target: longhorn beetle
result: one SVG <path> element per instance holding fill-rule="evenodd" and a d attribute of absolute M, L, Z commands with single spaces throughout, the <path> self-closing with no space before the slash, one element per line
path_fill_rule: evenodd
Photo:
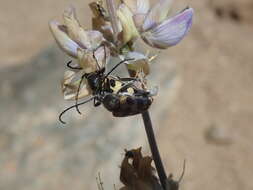
<path fill-rule="evenodd" d="M 107 73 L 105 73 L 106 59 L 106 54 L 102 65 L 99 65 L 96 56 L 96 49 L 93 53 L 93 57 L 95 61 L 93 66 L 96 67 L 95 71 L 89 72 L 85 72 L 88 68 L 76 67 L 72 66 L 70 61 L 66 64 L 70 69 L 83 73 L 78 77 L 74 76 L 78 74 L 73 71 L 71 78 L 76 77 L 75 79 L 66 82 L 63 86 L 67 89 L 72 89 L 74 85 L 76 90 L 73 90 L 72 99 L 74 98 L 75 102 L 75 105 L 69 107 L 61 112 L 59 116 L 59 121 L 65 124 L 65 123 L 62 119 L 62 115 L 67 111 L 75 107 L 77 111 L 80 115 L 81 113 L 78 106 L 89 102 L 93 100 L 95 107 L 101 105 L 101 104 L 116 117 L 124 117 L 141 113 L 149 108 L 153 100 L 152 96 L 155 95 L 148 91 L 137 87 L 136 83 L 141 83 L 140 79 L 131 77 L 125 78 L 116 77 L 111 74 L 115 69 L 123 63 L 134 60 L 135 59 L 126 59 L 121 61 L 117 64 Z M 79 104 L 78 101 L 79 99 L 90 96 L 92 96 Z M 75 85 L 78 80 L 79 82 L 78 87 Z M 106 49 L 104 45 L 104 53 L 106 53 Z"/>

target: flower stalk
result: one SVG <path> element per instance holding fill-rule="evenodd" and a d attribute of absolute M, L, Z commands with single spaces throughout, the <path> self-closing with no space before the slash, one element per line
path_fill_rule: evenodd
<path fill-rule="evenodd" d="M 164 190 L 166 190 L 166 184 L 167 176 L 161 159 L 158 147 L 156 141 L 153 129 L 151 120 L 150 115 L 148 111 L 144 111 L 146 112 L 142 113 L 142 117 L 146 133 L 151 151 L 152 155 L 152 157 L 154 161 L 156 168 L 158 176 L 159 176 L 160 182 Z"/>

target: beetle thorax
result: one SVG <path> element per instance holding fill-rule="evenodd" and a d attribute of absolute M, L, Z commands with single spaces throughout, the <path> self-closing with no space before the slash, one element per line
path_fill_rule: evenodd
<path fill-rule="evenodd" d="M 96 92 L 101 88 L 102 84 L 103 80 L 102 82 L 103 79 L 100 74 L 100 73 L 95 72 L 90 74 L 86 77 L 88 82 L 88 83 L 90 87 L 93 92 Z"/>

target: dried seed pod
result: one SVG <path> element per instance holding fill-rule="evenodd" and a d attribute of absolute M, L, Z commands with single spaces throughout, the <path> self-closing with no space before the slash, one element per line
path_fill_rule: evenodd
<path fill-rule="evenodd" d="M 137 173 L 133 166 L 129 163 L 129 157 L 127 156 L 126 155 L 121 164 L 120 178 L 120 181 L 125 185 L 129 187 L 134 187 L 135 183 L 136 185 L 137 177 Z"/>
<path fill-rule="evenodd" d="M 89 4 L 89 5 L 93 13 L 92 22 L 92 26 L 93 30 L 96 30 L 101 32 L 107 41 L 113 42 L 113 30 L 109 19 L 107 15 L 106 11 L 103 7 L 101 3 L 97 2 L 93 2 Z"/>
<path fill-rule="evenodd" d="M 121 182 L 126 186 L 121 188 L 121 190 L 134 190 L 162 190 L 158 180 L 156 176 L 154 175 L 155 169 L 151 166 L 152 158 L 148 156 L 143 157 L 141 151 L 141 146 L 140 148 L 129 150 L 125 150 L 125 156 L 122 162 L 121 169 Z M 132 162 L 129 162 L 131 158 Z"/>
<path fill-rule="evenodd" d="M 125 155 L 130 158 L 134 160 L 133 161 L 132 164 L 135 169 L 137 170 L 139 167 L 140 160 L 143 158 L 141 151 L 142 147 L 138 147 L 140 148 L 129 150 L 129 151 L 125 149 Z"/>
<path fill-rule="evenodd" d="M 138 177 L 144 181 L 149 181 L 154 177 L 154 173 L 155 169 L 151 166 L 151 164 L 153 160 L 150 156 L 146 156 L 144 157 L 140 160 L 137 172 L 138 173 Z"/>

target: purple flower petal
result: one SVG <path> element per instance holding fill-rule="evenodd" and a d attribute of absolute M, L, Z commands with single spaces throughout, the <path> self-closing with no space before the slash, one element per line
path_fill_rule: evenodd
<path fill-rule="evenodd" d="M 80 46 L 75 42 L 67 35 L 65 26 L 61 25 L 56 21 L 50 21 L 49 24 L 50 29 L 56 41 L 60 48 L 64 51 L 69 55 L 75 58 L 77 58 L 77 48 Z"/>
<path fill-rule="evenodd" d="M 150 10 L 147 15 L 144 21 L 142 28 L 143 31 L 146 31 L 157 25 L 167 18 L 168 13 L 171 6 L 171 0 L 159 0 L 159 2 L 154 5 Z"/>
<path fill-rule="evenodd" d="M 164 49 L 175 45 L 180 42 L 187 33 L 189 30 L 192 24 L 193 10 L 192 8 L 188 8 L 173 17 L 162 22 L 162 23 L 148 31 L 142 34 L 142 37 L 144 41 L 153 47 L 159 48 L 160 49 Z"/>

